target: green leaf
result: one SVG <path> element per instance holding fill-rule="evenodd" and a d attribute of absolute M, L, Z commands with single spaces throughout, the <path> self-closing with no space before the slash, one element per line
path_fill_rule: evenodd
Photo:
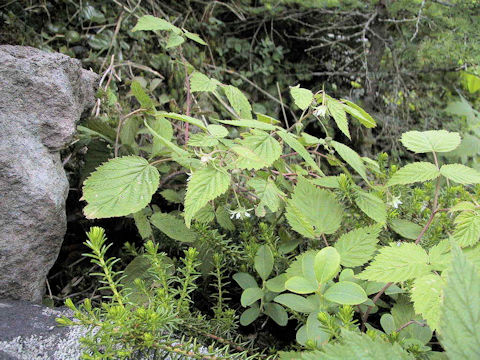
<path fill-rule="evenodd" d="M 196 42 L 202 45 L 205 45 L 206 47 L 207 43 L 197 34 L 195 33 L 192 33 L 184 29 L 184 34 L 187 38 Z"/>
<path fill-rule="evenodd" d="M 310 90 L 306 89 L 300 87 L 300 85 L 298 85 L 294 87 L 290 87 L 290 93 L 296 105 L 302 110 L 306 110 L 311 104 L 313 100 L 313 94 Z"/>
<path fill-rule="evenodd" d="M 147 239 L 151 238 L 153 234 L 150 222 L 147 217 L 146 213 L 144 209 L 133 214 L 134 221 L 137 228 L 142 239 Z"/>
<path fill-rule="evenodd" d="M 82 200 L 86 200 L 88 204 L 83 210 L 86 217 L 90 219 L 97 218 L 103 218 L 123 216 L 140 211 L 150 203 L 152 196 L 156 191 L 159 185 L 159 174 L 157 169 L 149 164 L 145 159 L 137 156 L 126 156 L 124 157 L 112 159 L 98 167 L 84 182 Z"/>
<path fill-rule="evenodd" d="M 375 221 L 379 223 L 386 223 L 387 212 L 386 205 L 382 199 L 372 193 L 368 193 L 362 190 L 356 189 L 355 192 L 355 202 L 360 209 L 369 217 Z"/>
<path fill-rule="evenodd" d="M 244 290 L 241 296 L 241 304 L 244 308 L 251 305 L 263 297 L 263 290 L 257 287 L 251 287 L 253 288 L 248 288 Z"/>
<path fill-rule="evenodd" d="M 228 173 L 210 166 L 204 168 L 193 172 L 188 182 L 186 195 L 185 198 L 185 221 L 188 227 L 190 227 L 191 221 L 197 212 L 210 201 L 221 195 L 227 191 L 229 187 L 231 178 Z"/>
<path fill-rule="evenodd" d="M 480 343 L 480 277 L 477 269 L 465 256 L 457 246 L 452 249 L 453 255 L 452 267 L 448 274 L 447 281 L 444 291 L 444 297 L 440 325 L 441 343 L 444 348 L 449 359 L 477 359 L 479 355 Z"/>
<path fill-rule="evenodd" d="M 173 32 L 171 33 L 170 34 L 167 43 L 165 47 L 167 49 L 169 49 L 177 47 L 184 43 L 185 41 L 184 37 L 180 35 Z"/>
<path fill-rule="evenodd" d="M 350 132 L 349 132 L 347 116 L 345 110 L 344 105 L 338 101 L 328 97 L 327 106 L 330 114 L 335 121 L 338 127 L 342 132 L 344 134 L 351 140 Z"/>
<path fill-rule="evenodd" d="M 180 32 L 182 30 L 163 19 L 158 18 L 150 15 L 146 15 L 139 18 L 136 25 L 132 30 L 133 32 L 138 31 L 146 31 L 150 30 L 152 31 L 159 30 L 172 31 L 178 34 L 182 33 Z"/>
<path fill-rule="evenodd" d="M 441 174 L 434 164 L 427 162 L 416 162 L 407 165 L 399 169 L 390 179 L 387 184 L 387 186 L 391 186 L 401 184 L 411 184 L 417 182 L 423 182 L 435 179 Z"/>
<path fill-rule="evenodd" d="M 258 306 L 252 306 L 243 312 L 240 318 L 240 324 L 243 326 L 247 326 L 257 319 L 260 314 L 260 310 Z"/>
<path fill-rule="evenodd" d="M 236 168 L 241 169 L 253 169 L 257 170 L 267 166 L 263 159 L 259 156 L 251 149 L 245 146 L 235 145 L 229 149 L 234 152 L 239 156 L 235 164 Z"/>
<path fill-rule="evenodd" d="M 366 294 L 363 288 L 357 284 L 352 282 L 346 281 L 342 281 L 334 284 L 327 289 L 324 294 L 325 298 L 329 301 L 344 305 L 355 305 L 360 304 L 364 302 L 368 299 Z"/>
<path fill-rule="evenodd" d="M 249 288 L 253 288 L 258 287 L 258 285 L 255 279 L 252 275 L 242 272 L 240 272 L 233 275 L 233 279 L 237 282 L 240 287 L 245 290 Z"/>
<path fill-rule="evenodd" d="M 215 79 L 211 79 L 209 78 L 205 75 L 197 71 L 195 71 L 190 77 L 190 89 L 192 93 L 195 92 L 214 92 L 219 84 L 219 81 Z"/>
<path fill-rule="evenodd" d="M 279 293 L 285 291 L 285 283 L 287 279 L 287 275 L 286 274 L 282 274 L 270 279 L 266 282 L 266 286 L 268 290 Z"/>
<path fill-rule="evenodd" d="M 468 211 L 464 211 L 456 217 L 454 222 L 456 225 L 452 236 L 459 246 L 463 247 L 468 246 L 472 246 L 476 244 L 480 239 L 480 214 L 476 212 Z"/>
<path fill-rule="evenodd" d="M 147 95 L 143 89 L 142 85 L 137 81 L 132 81 L 130 88 L 132 93 L 137 100 L 140 104 L 142 108 L 147 109 L 153 108 L 154 105 L 152 99 Z"/>
<path fill-rule="evenodd" d="M 216 218 L 217 222 L 220 226 L 226 230 L 232 231 L 236 229 L 233 223 L 230 218 L 230 215 L 224 206 L 218 206 L 215 213 Z"/>
<path fill-rule="evenodd" d="M 149 122 L 150 127 L 159 135 L 167 141 L 169 141 L 173 136 L 173 128 L 170 121 L 165 118 L 160 116 L 157 116 Z M 153 137 L 152 153 L 152 157 L 153 157 L 160 153 L 164 148 L 164 142 L 160 141 L 157 137 Z"/>
<path fill-rule="evenodd" d="M 229 85 L 223 87 L 224 92 L 228 99 L 230 104 L 237 114 L 241 119 L 246 119 L 248 120 L 253 118 L 251 113 L 252 109 L 250 104 L 248 100 L 244 94 L 240 90 L 234 86 Z"/>
<path fill-rule="evenodd" d="M 445 130 L 432 130 L 423 132 L 415 131 L 410 131 L 402 134 L 401 143 L 409 150 L 416 153 L 439 152 L 448 152 L 456 149 L 460 145 L 461 139 L 459 134 L 455 132 L 449 132 Z"/>
<path fill-rule="evenodd" d="M 300 142 L 294 138 L 291 134 L 283 130 L 277 133 L 283 141 L 287 144 L 303 158 L 307 164 L 319 174 L 324 176 L 324 174 L 310 155 Z"/>
<path fill-rule="evenodd" d="M 262 161 L 265 165 L 263 166 L 270 166 L 281 156 L 282 152 L 282 148 L 279 142 L 276 140 L 269 134 L 263 131 L 257 130 L 252 130 L 251 134 L 245 135 L 244 134 L 245 138 L 239 143 L 248 148 L 254 152 Z"/>
<path fill-rule="evenodd" d="M 480 172 L 464 165 L 458 164 L 450 164 L 444 165 L 440 168 L 440 173 L 447 178 L 455 182 L 462 184 L 476 184 L 480 183 Z"/>
<path fill-rule="evenodd" d="M 348 267 L 355 267 L 363 265 L 372 258 L 376 250 L 376 245 L 378 241 L 378 236 L 380 232 L 380 227 L 362 227 L 364 228 L 359 228 L 342 235 L 337 241 L 334 246 L 340 255 L 341 265 Z"/>
<path fill-rule="evenodd" d="M 188 152 L 187 152 L 170 141 L 162 136 L 156 131 L 151 127 L 150 127 L 146 121 L 147 120 L 144 120 L 144 124 L 155 138 L 159 140 L 161 144 L 162 144 L 170 149 L 176 154 L 180 156 L 184 156 L 188 155 Z"/>
<path fill-rule="evenodd" d="M 263 245 L 259 247 L 259 248 L 254 259 L 254 266 L 257 272 L 263 280 L 267 279 L 271 273 L 273 269 L 274 259 L 272 251 L 268 245 Z"/>
<path fill-rule="evenodd" d="M 208 129 L 207 128 L 201 120 L 188 116 L 174 113 L 162 112 L 157 112 L 157 115 L 159 115 L 163 116 L 167 118 L 171 118 L 177 120 L 183 121 L 196 126 L 206 131 Z"/>
<path fill-rule="evenodd" d="M 416 314 L 412 303 L 407 298 L 399 297 L 391 309 L 391 313 L 395 323 L 395 330 L 412 320 L 422 323 L 425 323 L 424 319 L 419 315 Z M 433 333 L 429 326 L 422 326 L 416 323 L 413 323 L 402 329 L 399 333 L 399 340 L 403 340 L 410 341 L 407 339 L 415 339 L 416 343 L 420 342 L 422 345 L 426 345 L 431 340 Z"/>
<path fill-rule="evenodd" d="M 278 324 L 278 325 L 283 326 L 287 325 L 288 321 L 288 315 L 284 308 L 281 305 L 273 303 L 266 303 L 264 307 L 264 313 L 267 315 Z"/>
<path fill-rule="evenodd" d="M 269 208 L 272 212 L 276 212 L 279 208 L 281 203 L 281 197 L 286 195 L 282 191 L 281 192 L 271 179 L 265 180 L 259 177 L 250 179 L 247 183 L 247 185 L 254 189 L 255 193 L 259 198 L 260 202 L 258 206 L 264 207 L 265 206 Z"/>
<path fill-rule="evenodd" d="M 275 126 L 255 120 L 217 120 L 221 123 L 234 126 L 243 127 L 248 127 L 248 128 L 264 130 L 269 131 L 273 131 L 277 129 Z"/>
<path fill-rule="evenodd" d="M 212 147 L 218 145 L 218 139 L 208 134 L 204 133 L 196 133 L 191 135 L 188 141 L 188 146 L 197 147 Z"/>
<path fill-rule="evenodd" d="M 347 146 L 341 143 L 334 141 L 331 142 L 335 150 L 345 162 L 351 166 L 365 181 L 368 181 L 366 173 L 366 169 L 364 164 L 360 156 L 353 150 Z"/>
<path fill-rule="evenodd" d="M 300 294 L 307 294 L 315 292 L 318 288 L 318 284 L 304 277 L 300 276 L 293 276 L 286 281 L 285 285 L 286 289 L 292 292 Z"/>
<path fill-rule="evenodd" d="M 417 239 L 422 229 L 421 226 L 410 221 L 402 219 L 393 219 L 390 224 L 390 228 L 395 232 L 403 237 L 407 239 L 413 240 Z"/>
<path fill-rule="evenodd" d="M 341 99 L 344 103 L 344 110 L 359 121 L 359 122 L 367 128 L 372 128 L 376 127 L 376 123 L 374 119 L 364 110 L 360 107 L 352 102 L 345 99 Z"/>
<path fill-rule="evenodd" d="M 196 233 L 185 226 L 184 221 L 169 213 L 164 213 L 156 212 L 151 216 L 150 220 L 153 225 L 169 237 L 175 240 L 182 242 L 190 243 L 196 241 Z"/>
<path fill-rule="evenodd" d="M 411 298 L 413 302 L 415 311 L 417 314 L 421 314 L 423 318 L 427 320 L 429 327 L 433 330 L 437 329 L 439 325 L 441 312 L 440 314 L 443 295 L 443 289 L 445 282 L 440 275 L 430 274 L 415 280 L 411 292 Z"/>
<path fill-rule="evenodd" d="M 335 197 L 330 191 L 318 188 L 303 177 L 299 177 L 291 198 L 287 201 L 286 214 L 287 220 L 294 230 L 306 237 L 313 238 L 322 234 L 331 234 L 338 230 L 342 221 L 343 211 L 342 207 Z"/>
<path fill-rule="evenodd" d="M 182 204 L 184 201 L 184 196 L 183 192 L 179 191 L 175 191 L 171 189 L 166 189 L 160 192 L 160 193 L 164 199 L 165 199 L 169 202 L 173 203 Z"/>
<path fill-rule="evenodd" d="M 415 356 L 411 355 L 397 343 L 392 344 L 378 336 L 374 339 L 366 334 L 351 332 L 346 330 L 342 330 L 342 335 L 339 342 L 334 342 L 326 344 L 322 349 L 323 352 L 318 352 L 309 353 L 313 356 L 304 356 L 302 360 L 353 360 L 363 359 L 367 360 L 383 360 L 387 359 L 402 360 L 414 360 Z"/>
<path fill-rule="evenodd" d="M 371 281 L 397 282 L 404 281 L 424 276 L 430 272 L 430 267 L 428 264 L 428 256 L 424 249 L 419 245 L 411 243 L 402 243 L 399 247 L 396 243 L 381 248 L 378 254 L 370 265 L 364 271 L 357 275 L 358 278 Z"/>
<path fill-rule="evenodd" d="M 314 268 L 316 279 L 319 284 L 324 284 L 328 281 L 332 279 L 338 274 L 340 267 L 340 255 L 334 247 L 325 247 L 316 254 L 314 262 Z"/>
<path fill-rule="evenodd" d="M 220 125 L 208 125 L 207 127 L 207 131 L 211 134 L 210 135 L 216 138 L 224 138 L 229 135 L 228 129 Z"/>
<path fill-rule="evenodd" d="M 274 301 L 287 307 L 295 311 L 305 313 L 310 313 L 316 310 L 312 303 L 305 298 L 301 296 L 295 294 L 291 294 L 287 293 L 288 294 L 282 294 L 276 297 Z"/>
<path fill-rule="evenodd" d="M 340 176 L 324 176 L 326 177 L 312 179 L 312 183 L 316 185 L 328 188 L 338 189 L 340 188 L 339 181 Z"/>

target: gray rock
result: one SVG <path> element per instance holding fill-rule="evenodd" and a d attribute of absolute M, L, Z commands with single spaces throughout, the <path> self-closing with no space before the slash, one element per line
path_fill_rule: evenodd
<path fill-rule="evenodd" d="M 71 316 L 71 312 L 68 308 L 53 309 L 23 301 L 9 300 L 0 300 L 0 360 L 76 360 L 81 358 L 82 350 L 78 339 L 86 334 L 86 329 L 80 326 L 70 327 L 59 327 L 54 319 L 62 315 Z"/>
<path fill-rule="evenodd" d="M 0 46 L 0 272 L 0 298 L 21 299 L 40 303 L 44 292 L 45 277 L 56 259 L 66 230 L 65 202 L 68 191 L 68 182 L 60 160 L 59 150 L 70 142 L 75 132 L 75 126 L 84 111 L 93 105 L 97 74 L 82 69 L 80 62 L 62 54 L 44 52 L 34 48 L 17 46 Z"/>

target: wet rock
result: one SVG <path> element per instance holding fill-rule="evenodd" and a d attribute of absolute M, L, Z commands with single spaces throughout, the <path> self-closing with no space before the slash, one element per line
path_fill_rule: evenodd
<path fill-rule="evenodd" d="M 29 47 L 0 45 L 0 273 L 0 298 L 21 299 L 40 303 L 44 292 L 45 277 L 56 259 L 66 230 L 65 202 L 68 191 L 68 182 L 60 159 L 59 150 L 69 144 L 75 132 L 75 127 L 83 112 L 93 105 L 97 75 L 82 68 L 80 62 L 62 54 L 45 52 Z"/>

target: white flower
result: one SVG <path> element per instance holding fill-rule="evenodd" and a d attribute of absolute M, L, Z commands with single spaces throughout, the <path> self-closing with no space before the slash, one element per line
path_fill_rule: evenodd
<path fill-rule="evenodd" d="M 312 113 L 316 116 L 321 117 L 325 117 L 327 112 L 327 107 L 325 105 L 321 105 L 321 106 L 316 107 L 314 112 Z"/>
<path fill-rule="evenodd" d="M 205 154 L 207 155 L 203 155 L 200 160 L 201 160 L 202 163 L 207 163 L 213 159 L 211 155 L 209 154 Z"/>
<path fill-rule="evenodd" d="M 229 210 L 230 214 L 231 214 L 230 218 L 233 219 L 233 218 L 238 219 L 250 218 L 251 216 L 250 211 L 254 209 L 250 208 L 252 209 L 245 209 L 244 207 L 240 207 L 234 210 Z"/>
<path fill-rule="evenodd" d="M 391 201 L 390 203 L 392 207 L 393 206 L 396 210 L 399 206 L 400 205 L 404 203 L 400 200 L 400 198 L 396 196 L 395 196 L 394 196 Z"/>

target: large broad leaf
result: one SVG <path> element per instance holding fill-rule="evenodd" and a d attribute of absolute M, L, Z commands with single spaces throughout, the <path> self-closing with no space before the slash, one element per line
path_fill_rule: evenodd
<path fill-rule="evenodd" d="M 288 200 L 287 205 L 286 217 L 293 229 L 306 237 L 313 238 L 312 233 L 312 229 L 314 235 L 319 236 L 322 234 L 332 234 L 339 228 L 342 220 L 343 211 L 341 205 L 330 191 L 318 188 L 303 177 L 299 177 L 297 184 L 292 195 L 292 198 Z"/>
<path fill-rule="evenodd" d="M 242 289 L 255 288 L 259 286 L 253 276 L 247 273 L 242 272 L 238 272 L 240 273 L 237 273 L 232 276 L 233 278 L 238 284 Z"/>
<path fill-rule="evenodd" d="M 240 323 L 242 326 L 246 326 L 250 324 L 257 319 L 260 314 L 260 308 L 257 306 L 252 306 L 243 312 L 240 318 Z"/>
<path fill-rule="evenodd" d="M 369 217 L 375 221 L 379 223 L 385 223 L 387 215 L 386 205 L 382 199 L 372 193 L 368 193 L 362 190 L 356 189 L 355 192 L 355 202 L 360 209 Z"/>
<path fill-rule="evenodd" d="M 137 228 L 142 239 L 147 239 L 151 238 L 153 234 L 152 229 L 150 222 L 147 217 L 147 213 L 146 208 L 133 214 L 134 221 Z"/>
<path fill-rule="evenodd" d="M 144 15 L 138 19 L 137 23 L 132 30 L 133 32 L 138 31 L 159 30 L 172 31 L 178 34 L 182 33 L 181 29 L 173 25 L 165 20 L 149 15 Z"/>
<path fill-rule="evenodd" d="M 287 307 L 295 311 L 305 313 L 309 313 L 315 311 L 315 308 L 312 303 L 308 301 L 305 297 L 294 294 L 285 293 L 287 294 L 282 294 L 277 296 L 274 301 Z"/>
<path fill-rule="evenodd" d="M 347 281 L 342 281 L 337 283 L 336 283 L 329 287 L 324 294 L 325 298 L 329 301 L 344 305 L 355 305 L 360 304 L 364 302 L 368 299 L 364 289 L 362 287 L 355 283 Z"/>
<path fill-rule="evenodd" d="M 415 356 L 411 355 L 397 343 L 393 344 L 383 340 L 379 335 L 374 339 L 366 334 L 351 332 L 346 330 L 342 330 L 340 341 L 327 344 L 322 348 L 322 352 L 318 351 L 309 353 L 301 358 L 303 360 L 316 360 L 320 359 L 325 360 L 356 360 L 360 359 L 377 360 L 393 359 L 398 360 L 414 360 Z"/>
<path fill-rule="evenodd" d="M 447 165 L 443 165 L 440 169 L 440 173 L 447 178 L 455 182 L 462 184 L 476 184 L 480 183 L 480 172 L 464 165 L 458 164 L 451 164 Z"/>
<path fill-rule="evenodd" d="M 268 245 L 263 245 L 259 247 L 259 248 L 254 259 L 254 265 L 255 269 L 262 279 L 265 280 L 268 278 L 273 269 L 274 259 L 272 251 Z"/>
<path fill-rule="evenodd" d="M 390 224 L 390 228 L 395 232 L 405 238 L 412 240 L 416 240 L 422 230 L 421 226 L 410 221 L 402 219 L 393 219 Z"/>
<path fill-rule="evenodd" d="M 371 281 L 398 282 L 413 279 L 430 273 L 430 267 L 428 264 L 428 256 L 424 249 L 419 245 L 411 243 L 404 243 L 399 245 L 395 244 L 381 248 L 378 255 L 374 259 L 370 265 L 364 271 L 357 275 L 358 278 Z"/>
<path fill-rule="evenodd" d="M 185 38 L 182 36 L 176 33 L 172 32 L 173 33 L 170 33 L 165 49 L 169 49 L 174 48 L 179 46 L 185 42 Z"/>
<path fill-rule="evenodd" d="M 247 185 L 254 189 L 255 193 L 260 199 L 259 207 L 268 207 L 272 212 L 276 212 L 279 208 L 281 203 L 281 196 L 286 196 L 275 184 L 272 179 L 265 180 L 261 178 L 257 177 L 250 179 L 247 183 Z"/>
<path fill-rule="evenodd" d="M 320 284 L 324 284 L 328 281 L 332 279 L 338 274 L 340 267 L 340 256 L 337 250 L 333 247 L 325 247 L 316 254 L 314 261 L 314 268 L 316 279 Z"/>
<path fill-rule="evenodd" d="M 285 131 L 279 131 L 278 134 L 286 144 L 287 144 L 303 158 L 307 164 L 315 170 L 320 175 L 324 176 L 324 174 L 318 166 L 317 164 L 312 158 L 308 152 L 298 140 L 294 138 L 291 134 Z"/>
<path fill-rule="evenodd" d="M 443 289 L 445 282 L 440 275 L 433 274 L 429 274 L 415 280 L 414 284 L 411 291 L 411 297 L 414 304 L 415 313 L 422 315 L 427 321 L 429 326 L 432 330 L 438 329 L 441 314 L 440 309 L 442 302 Z"/>
<path fill-rule="evenodd" d="M 341 236 L 334 246 L 340 255 L 341 263 L 343 266 L 350 267 L 355 267 L 363 265 L 372 258 L 376 248 L 380 227 L 371 227 L 366 227 L 353 230 Z"/>
<path fill-rule="evenodd" d="M 459 134 L 455 132 L 449 132 L 445 130 L 431 130 L 429 131 L 410 131 L 402 134 L 401 142 L 409 150 L 416 153 L 439 152 L 448 152 L 454 150 L 460 145 L 461 139 Z"/>
<path fill-rule="evenodd" d="M 452 269 L 448 272 L 447 283 L 444 289 L 444 297 L 440 324 L 441 344 L 445 349 L 449 359 L 478 359 L 480 355 L 480 277 L 477 269 L 465 256 L 457 246 L 453 250 Z"/>
<path fill-rule="evenodd" d="M 111 217 L 124 216 L 141 210 L 150 203 L 152 197 L 159 185 L 159 174 L 157 169 L 149 164 L 145 159 L 137 156 L 128 156 L 124 157 L 112 159 L 98 167 L 84 182 L 82 200 L 86 200 L 88 204 L 84 209 L 84 213 L 87 218 L 107 218 Z"/>
<path fill-rule="evenodd" d="M 248 100 L 244 94 L 237 88 L 233 86 L 230 85 L 223 87 L 224 92 L 228 99 L 230 104 L 237 114 L 241 119 L 252 119 L 252 115 L 251 113 L 252 109 L 250 104 Z"/>
<path fill-rule="evenodd" d="M 408 301 L 408 299 L 404 297 L 399 297 L 391 309 L 391 314 L 393 318 L 395 326 L 393 330 L 397 330 L 404 325 L 413 320 L 419 322 L 420 324 L 416 323 L 411 324 L 403 328 L 399 333 L 399 339 L 414 339 L 425 345 L 431 340 L 433 333 L 432 329 L 428 326 L 421 326 L 420 323 L 424 323 L 424 319 L 421 315 L 416 314 L 412 303 Z"/>
<path fill-rule="evenodd" d="M 374 119 L 364 110 L 360 107 L 352 102 L 345 99 L 341 99 L 344 103 L 344 107 L 345 111 L 355 118 L 363 125 L 368 128 L 372 128 L 376 127 L 376 123 Z"/>
<path fill-rule="evenodd" d="M 143 89 L 141 84 L 137 81 L 133 81 L 131 84 L 131 91 L 132 93 L 140 104 L 142 108 L 146 109 L 150 109 L 154 106 L 153 102 L 149 96 L 147 95 Z"/>
<path fill-rule="evenodd" d="M 281 305 L 273 303 L 269 303 L 265 304 L 264 309 L 265 314 L 275 321 L 278 325 L 283 326 L 287 325 L 288 319 L 288 315 L 286 311 Z"/>
<path fill-rule="evenodd" d="M 197 212 L 210 201 L 224 193 L 228 190 L 230 183 L 230 175 L 223 171 L 210 166 L 204 168 L 193 172 L 187 186 L 187 190 L 185 198 L 185 221 L 188 227 L 190 227 L 191 221 Z"/>
<path fill-rule="evenodd" d="M 219 84 L 219 81 L 215 79 L 211 79 L 209 78 L 205 75 L 201 73 L 196 71 L 191 75 L 190 80 L 190 88 L 191 92 L 214 92 Z"/>
<path fill-rule="evenodd" d="M 252 150 L 262 160 L 265 165 L 263 166 L 269 166 L 273 164 L 280 156 L 282 152 L 282 148 L 279 142 L 269 134 L 263 131 L 257 130 L 252 130 L 251 133 L 245 135 L 245 138 L 240 141 L 240 144 Z"/>
<path fill-rule="evenodd" d="M 263 290 L 257 287 L 251 287 L 253 288 L 248 288 L 244 290 L 241 296 L 241 306 L 246 307 L 251 305 L 263 297 Z"/>
<path fill-rule="evenodd" d="M 480 239 L 480 214 L 475 211 L 464 211 L 457 216 L 455 220 L 456 226 L 453 233 L 453 239 L 462 247 L 475 245 Z"/>
<path fill-rule="evenodd" d="M 234 152 L 238 155 L 237 161 L 235 163 L 235 167 L 239 169 L 253 169 L 257 170 L 266 166 L 266 164 L 262 158 L 252 150 L 248 147 L 239 145 L 235 145 L 229 149 Z"/>
<path fill-rule="evenodd" d="M 314 95 L 313 94 L 310 90 L 302 88 L 298 85 L 294 87 L 290 87 L 290 93 L 296 105 L 302 110 L 306 110 L 311 104 L 313 100 Z"/>
<path fill-rule="evenodd" d="M 355 170 L 364 180 L 368 181 L 366 174 L 366 169 L 364 164 L 360 156 L 353 150 L 347 146 L 341 143 L 332 140 L 332 145 L 337 153 L 339 154 L 341 158 Z"/>
<path fill-rule="evenodd" d="M 318 288 L 318 284 L 315 282 L 311 281 L 311 280 L 301 276 L 295 276 L 288 279 L 285 284 L 286 289 L 287 289 L 292 292 L 300 294 L 307 294 L 315 292 Z"/>
<path fill-rule="evenodd" d="M 151 216 L 150 220 L 153 225 L 169 237 L 175 240 L 188 243 L 196 241 L 196 233 L 185 226 L 184 221 L 169 213 L 164 213 L 156 212 Z"/>
<path fill-rule="evenodd" d="M 441 174 L 434 164 L 427 162 L 416 162 L 407 165 L 398 170 L 391 178 L 388 182 L 386 186 L 391 186 L 401 184 L 411 184 L 417 182 L 423 182 L 435 179 Z"/>
<path fill-rule="evenodd" d="M 335 121 L 338 127 L 342 131 L 343 135 L 344 133 L 350 140 L 351 138 L 348 126 L 348 122 L 346 113 L 344 105 L 335 99 L 329 98 L 327 102 L 327 106 L 330 114 Z"/>

